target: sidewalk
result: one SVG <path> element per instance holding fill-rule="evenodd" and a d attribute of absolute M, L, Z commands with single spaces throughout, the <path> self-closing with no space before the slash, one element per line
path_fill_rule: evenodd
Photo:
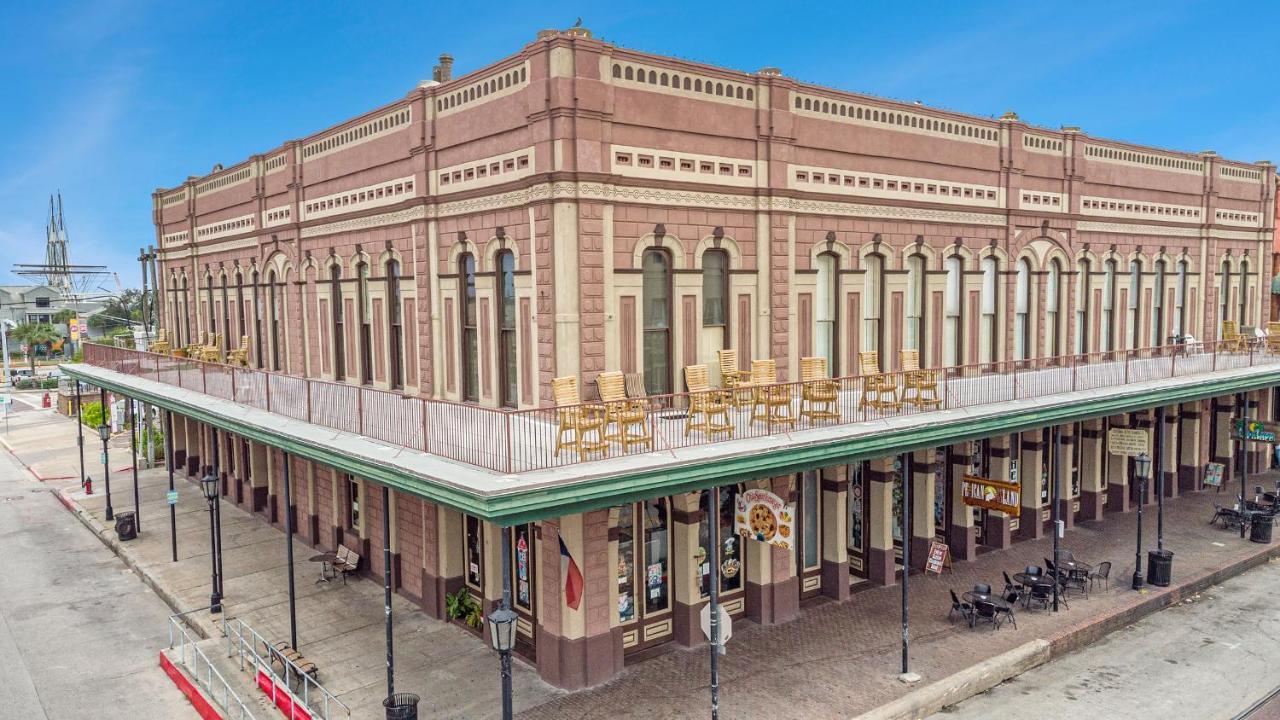
<path fill-rule="evenodd" d="M 1207 523 L 1215 501 L 1229 503 L 1229 492 L 1191 494 L 1166 503 L 1165 547 L 1176 552 L 1173 588 L 1127 589 L 1133 568 L 1135 517 L 1129 513 L 1069 529 L 1062 545 L 1087 562 L 1112 561 L 1111 588 L 1072 600 L 1063 612 L 1021 611 L 1016 628 L 972 630 L 947 620 L 950 587 L 960 592 L 981 581 L 1002 587 L 1001 569 L 1011 573 L 1052 554 L 1052 538 L 1024 542 L 956 565 L 953 574 L 911 577 L 911 669 L 924 679 L 912 687 L 898 682 L 901 587 L 869 588 L 842 605 L 820 599 L 805 605 L 799 620 L 769 628 L 739 620 L 721 666 L 721 704 L 724 718 L 847 718 L 879 709 L 873 717 L 914 717 L 971 694 L 1057 654 L 1069 651 L 1279 553 L 1278 546 L 1253 544 Z M 385 678 L 381 585 L 364 580 L 316 586 L 317 567 L 306 561 L 315 551 L 295 542 L 300 646 L 320 666 L 320 680 L 353 709 L 352 718 L 380 717 Z M 198 487 L 184 478 L 178 478 L 179 563 L 170 563 L 170 535 L 164 470 L 140 473 L 142 537 L 121 546 L 102 518 L 105 499 L 99 490 L 86 499 L 76 483 L 56 483 L 67 503 L 176 609 L 206 606 L 209 592 L 208 518 Z M 515 663 L 516 711 L 529 720 L 594 717 L 659 719 L 705 716 L 709 698 L 706 648 L 671 651 L 628 667 L 621 676 L 602 686 L 570 695 L 547 686 L 524 662 Z M 467 631 L 426 617 L 403 598 L 395 597 L 396 689 L 420 694 L 422 717 L 463 718 L 494 717 L 497 713 L 498 676 L 495 653 Z M 268 638 L 288 637 L 284 535 L 255 516 L 223 503 L 227 616 L 239 616 Z M 56 419 L 23 442 L 74 449 L 74 423 Z M 115 509 L 132 510 L 132 484 L 128 473 L 112 479 Z M 1154 547 L 1155 511 L 1150 505 L 1145 513 L 1147 549 Z M 204 613 L 197 613 L 207 633 L 221 635 Z M 22 447 L 19 457 L 35 452 Z"/>

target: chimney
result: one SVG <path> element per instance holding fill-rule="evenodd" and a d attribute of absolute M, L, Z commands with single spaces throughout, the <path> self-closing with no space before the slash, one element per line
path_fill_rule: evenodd
<path fill-rule="evenodd" d="M 444 53 L 439 56 L 439 64 L 433 67 L 432 78 L 435 82 L 444 83 L 451 80 L 453 58 L 449 53 Z"/>

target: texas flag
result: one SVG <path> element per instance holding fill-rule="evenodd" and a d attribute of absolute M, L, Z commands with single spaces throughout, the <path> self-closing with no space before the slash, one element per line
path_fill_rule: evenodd
<path fill-rule="evenodd" d="M 571 555 L 561 536 L 559 540 L 561 560 L 561 572 L 565 579 L 565 595 L 567 606 L 576 611 L 579 607 L 583 592 L 584 582 L 582 574 L 578 565 Z"/>

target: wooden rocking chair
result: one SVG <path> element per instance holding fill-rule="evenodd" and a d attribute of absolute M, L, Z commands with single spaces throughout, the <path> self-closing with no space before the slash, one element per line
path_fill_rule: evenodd
<path fill-rule="evenodd" d="M 712 389 L 709 384 L 709 370 L 706 364 L 685 366 L 684 372 L 689 394 L 689 406 L 685 426 L 685 437 L 693 430 L 700 430 L 708 435 L 725 432 L 732 436 L 734 429 L 727 412 L 730 402 L 730 392 Z"/>
<path fill-rule="evenodd" d="M 917 407 L 930 407 L 937 408 L 941 406 L 941 399 L 938 394 L 938 388 L 940 371 L 935 369 L 920 369 L 919 350 L 901 350 L 900 355 L 904 381 L 903 403 L 911 404 Z"/>
<path fill-rule="evenodd" d="M 209 344 L 202 346 L 199 350 L 199 359 L 206 362 L 221 362 L 221 354 L 219 348 L 221 341 L 221 334 L 215 333 L 209 336 Z"/>
<path fill-rule="evenodd" d="M 838 403 L 838 383 L 828 377 L 826 357 L 806 357 L 801 359 L 802 398 L 800 415 L 813 421 L 830 420 L 839 420 L 841 416 Z"/>
<path fill-rule="evenodd" d="M 653 439 L 647 420 L 647 409 L 645 400 L 628 399 L 627 395 L 624 374 L 618 371 L 601 372 L 596 379 L 597 389 L 606 414 L 604 440 L 620 442 L 625 453 L 633 445 L 646 445 L 652 447 Z M 609 432 L 610 425 L 614 426 L 613 432 Z"/>
<path fill-rule="evenodd" d="M 777 384 L 776 360 L 772 359 L 752 361 L 751 381 L 753 388 L 753 402 L 752 423 L 758 420 L 766 422 L 769 429 L 774 424 L 783 424 L 794 425 L 797 418 L 792 412 L 792 392 L 790 386 Z"/>
<path fill-rule="evenodd" d="M 200 331 L 196 341 L 188 345 L 185 349 L 186 357 L 197 360 L 201 359 L 202 351 L 206 344 L 207 336 L 206 331 Z"/>
<path fill-rule="evenodd" d="M 1222 322 L 1222 350 L 1228 352 L 1245 352 L 1248 348 L 1248 338 L 1240 333 L 1239 324 L 1235 321 L 1228 321 Z"/>
<path fill-rule="evenodd" d="M 1266 351 L 1270 353 L 1280 354 L 1280 322 L 1267 322 L 1267 335 L 1265 343 Z"/>
<path fill-rule="evenodd" d="M 249 339 L 247 335 L 242 335 L 239 346 L 227 354 L 227 363 L 243 367 L 248 367 Z"/>
<path fill-rule="evenodd" d="M 160 328 L 157 332 L 156 338 L 149 347 L 149 351 L 153 353 L 164 354 L 170 353 L 171 349 L 166 329 Z"/>
<path fill-rule="evenodd" d="M 902 404 L 899 398 L 897 381 L 895 375 L 882 373 L 879 368 L 878 353 L 874 351 L 864 351 L 859 353 L 860 374 L 862 375 L 862 391 L 859 402 L 859 408 L 864 409 L 868 406 L 879 409 L 900 409 Z"/>
<path fill-rule="evenodd" d="M 557 407 L 558 427 L 555 455 L 557 458 L 563 448 L 570 448 L 578 452 L 580 460 L 585 460 L 587 455 L 604 449 L 607 445 L 603 438 L 606 416 L 604 407 L 597 405 L 582 405 L 576 376 L 553 378 L 552 383 L 554 401 Z M 589 439 L 588 435 L 594 432 L 594 439 Z M 566 433 L 570 434 L 570 439 L 566 441 Z"/>
<path fill-rule="evenodd" d="M 737 408 L 744 408 L 752 402 L 752 394 L 750 390 L 750 371 L 739 369 L 737 351 L 723 349 L 717 351 L 722 380 L 721 384 L 723 389 L 730 391 L 730 404 Z"/>

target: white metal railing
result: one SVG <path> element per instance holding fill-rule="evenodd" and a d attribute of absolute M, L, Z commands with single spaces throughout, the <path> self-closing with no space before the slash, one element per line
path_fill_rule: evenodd
<path fill-rule="evenodd" d="M 188 614 L 208 609 L 207 607 L 190 610 L 170 616 L 168 621 L 169 643 L 169 650 L 177 649 L 179 661 L 195 682 L 207 692 L 211 700 L 219 704 L 227 714 L 228 720 L 256 720 L 243 699 L 238 695 L 197 644 L 198 640 L 191 636 L 183 618 Z"/>
<path fill-rule="evenodd" d="M 258 671 L 265 671 L 272 681 L 270 693 L 272 704 L 278 706 L 278 692 L 285 692 L 292 704 L 304 707 L 323 720 L 331 720 L 335 717 L 350 717 L 351 709 L 291 660 L 285 657 L 268 641 L 239 618 L 223 618 L 222 625 L 228 644 L 227 657 L 238 655 L 242 672 L 248 666 L 252 667 L 256 678 Z M 281 663 L 283 677 L 274 671 L 272 659 Z M 294 682 L 298 682 L 298 692 L 293 691 Z"/>

